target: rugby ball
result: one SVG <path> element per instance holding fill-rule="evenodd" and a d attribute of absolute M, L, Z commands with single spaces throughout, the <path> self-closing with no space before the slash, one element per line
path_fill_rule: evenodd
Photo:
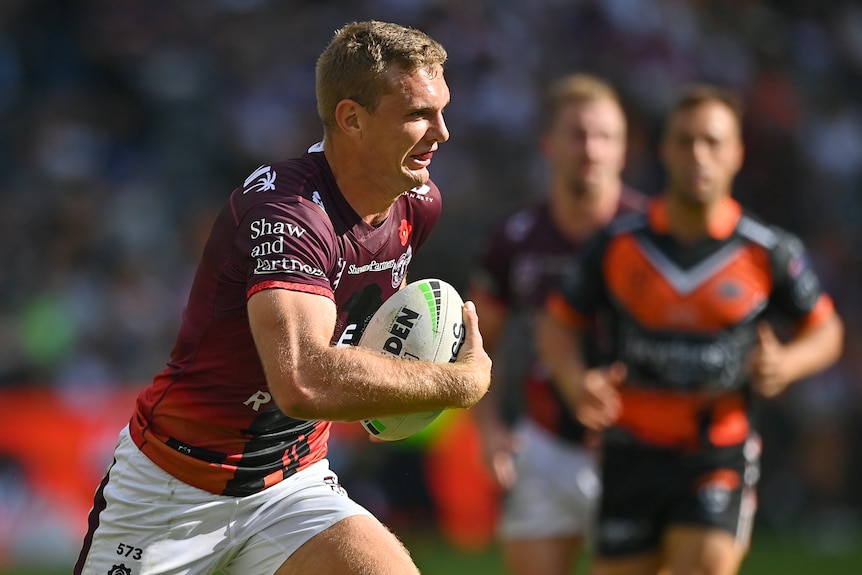
<path fill-rule="evenodd" d="M 420 280 L 410 283 L 387 299 L 371 318 L 358 342 L 358 346 L 407 360 L 423 360 L 442 363 L 455 361 L 464 339 L 464 327 L 462 315 L 463 300 L 455 289 L 445 281 L 433 278 Z M 404 439 L 422 430 L 437 418 L 442 411 L 417 413 L 362 420 L 361 424 L 369 434 L 382 440 L 393 441 Z"/>

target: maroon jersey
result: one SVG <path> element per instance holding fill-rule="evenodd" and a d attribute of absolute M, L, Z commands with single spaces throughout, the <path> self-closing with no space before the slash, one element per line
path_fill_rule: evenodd
<path fill-rule="evenodd" d="M 503 393 L 511 399 L 511 387 L 521 387 L 524 393 L 526 415 L 550 432 L 569 440 L 580 440 L 585 430 L 570 414 L 544 367 L 536 360 L 531 337 L 534 317 L 543 306 L 546 296 L 557 284 L 583 249 L 585 242 L 572 240 L 564 236 L 554 223 L 547 203 L 543 202 L 516 212 L 505 219 L 492 235 L 471 280 L 472 287 L 490 295 L 506 308 L 517 327 L 508 331 L 518 341 L 512 342 L 520 357 L 514 357 L 509 352 L 504 359 L 507 369 L 506 377 L 514 376 L 524 381 L 500 381 L 509 389 Z M 617 214 L 645 210 L 646 196 L 625 186 L 621 194 Z M 597 347 L 586 350 L 588 356 L 596 361 Z M 589 344 L 596 343 L 594 339 L 585 338 Z"/>
<path fill-rule="evenodd" d="M 258 168 L 234 191 L 215 221 L 196 274 L 169 364 L 139 396 L 130 426 L 135 443 L 157 464 L 184 482 L 217 494 L 244 495 L 260 491 L 326 456 L 330 423 L 288 418 L 273 401 L 251 333 L 245 304 L 251 295 L 264 289 L 287 289 L 317 294 L 334 300 L 338 311 L 332 344 L 356 344 L 370 317 L 383 301 L 399 289 L 415 250 L 422 245 L 441 214 L 440 192 L 432 182 L 404 193 L 396 200 L 386 221 L 377 228 L 363 222 L 341 194 L 319 143 L 301 158 Z"/>

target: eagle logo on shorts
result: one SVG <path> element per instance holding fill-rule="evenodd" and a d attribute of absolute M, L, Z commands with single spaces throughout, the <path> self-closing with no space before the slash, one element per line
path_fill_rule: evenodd
<path fill-rule="evenodd" d="M 119 565 L 113 565 L 111 569 L 108 571 L 108 575 L 131 575 L 131 569 L 127 568 L 123 563 Z"/>

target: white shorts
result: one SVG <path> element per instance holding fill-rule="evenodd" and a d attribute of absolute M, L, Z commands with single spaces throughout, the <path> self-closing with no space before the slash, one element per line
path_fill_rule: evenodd
<path fill-rule="evenodd" d="M 601 488 L 595 453 L 583 446 L 563 441 L 553 436 L 529 420 L 521 420 L 516 429 L 519 449 L 516 461 L 517 480 L 514 486 L 505 496 L 499 530 L 500 537 L 504 540 L 536 539 L 565 536 L 581 536 L 587 539 L 594 520 Z"/>
<path fill-rule="evenodd" d="M 98 523 L 81 573 L 89 575 L 145 575 L 190 574 L 209 575 L 219 570 L 226 575 L 239 574 L 245 575 L 274 573 L 279 566 L 306 541 L 341 520 L 353 515 L 372 515 L 367 510 L 350 499 L 325 460 L 320 461 L 271 487 L 253 495 L 242 497 L 221 496 L 190 486 L 167 473 L 146 457 L 132 441 L 127 428 L 122 431 L 114 454 L 115 462 L 109 470 L 103 492 L 107 506 L 97 517 Z"/>

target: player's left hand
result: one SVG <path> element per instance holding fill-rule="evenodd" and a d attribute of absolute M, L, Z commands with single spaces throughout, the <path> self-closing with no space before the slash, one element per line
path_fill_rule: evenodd
<path fill-rule="evenodd" d="M 785 356 L 785 348 L 768 322 L 763 322 L 758 325 L 758 345 L 748 356 L 747 366 L 751 375 L 752 385 L 755 391 L 765 397 L 770 398 L 778 395 L 789 385 L 790 380 L 783 368 L 787 363 Z"/>

